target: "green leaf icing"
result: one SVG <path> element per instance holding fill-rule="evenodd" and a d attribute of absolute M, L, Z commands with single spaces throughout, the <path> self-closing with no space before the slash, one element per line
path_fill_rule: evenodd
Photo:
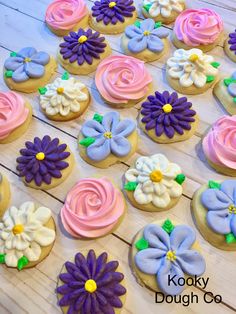
<path fill-rule="evenodd" d="M 233 100 L 236 104 L 236 97 L 234 97 Z"/>
<path fill-rule="evenodd" d="M 134 25 L 139 28 L 140 28 L 141 22 L 137 20 L 138 21 L 135 21 Z"/>
<path fill-rule="evenodd" d="M 221 184 L 215 181 L 211 180 L 208 182 L 208 184 L 209 188 L 214 189 L 220 189 L 221 185 Z"/>
<path fill-rule="evenodd" d="M 148 5 L 144 5 L 143 7 L 148 13 L 151 6 L 151 4 L 146 4 Z"/>
<path fill-rule="evenodd" d="M 128 191 L 134 191 L 136 188 L 138 184 L 137 182 L 128 182 L 124 185 L 124 189 Z"/>
<path fill-rule="evenodd" d="M 231 243 L 236 243 L 236 238 L 233 233 L 228 233 L 230 234 L 225 234 L 225 239 L 226 243 L 230 244 Z"/>
<path fill-rule="evenodd" d="M 211 64 L 214 68 L 218 68 L 220 65 L 220 63 L 218 62 L 212 62 Z"/>
<path fill-rule="evenodd" d="M 228 87 L 231 83 L 235 83 L 236 81 L 236 80 L 235 80 L 232 78 L 228 78 L 224 79 L 224 84 Z"/>
<path fill-rule="evenodd" d="M 155 29 L 161 27 L 162 26 L 162 22 L 156 22 L 154 27 Z"/>
<path fill-rule="evenodd" d="M 95 120 L 100 123 L 102 122 L 103 118 L 103 116 L 98 114 L 99 113 L 95 113 L 93 117 L 93 120 Z"/>
<path fill-rule="evenodd" d="M 209 83 L 213 82 L 215 80 L 215 76 L 211 75 L 208 75 L 207 78 L 206 82 Z"/>
<path fill-rule="evenodd" d="M 5 262 L 5 258 L 6 254 L 0 254 L 0 264 L 4 264 Z"/>
<path fill-rule="evenodd" d="M 11 52 L 10 55 L 12 57 L 16 57 L 17 55 L 17 53 L 15 52 Z"/>
<path fill-rule="evenodd" d="M 38 88 L 38 90 L 41 95 L 45 95 L 47 91 L 47 88 L 45 87 L 42 87 Z"/>
<path fill-rule="evenodd" d="M 81 145 L 87 147 L 94 143 L 95 142 L 95 138 L 91 137 L 87 137 L 83 139 L 78 143 Z"/>
<path fill-rule="evenodd" d="M 14 72 L 9 70 L 5 72 L 5 77 L 7 78 L 11 78 L 13 74 L 13 73 Z"/>
<path fill-rule="evenodd" d="M 64 73 L 61 78 L 63 80 L 68 80 L 69 78 L 69 73 L 68 72 L 64 72 Z"/>
<path fill-rule="evenodd" d="M 166 220 L 165 220 L 164 224 L 162 226 L 163 229 L 169 234 L 173 231 L 174 227 L 174 226 L 170 220 L 168 219 Z"/>
<path fill-rule="evenodd" d="M 175 179 L 175 180 L 178 184 L 183 185 L 181 184 L 185 181 L 185 177 L 186 178 L 184 174 L 180 173 L 182 174 L 178 174 Z"/>
<path fill-rule="evenodd" d="M 18 270 L 22 270 L 29 262 L 28 258 L 26 256 L 22 256 L 18 261 L 18 262 L 17 266 Z"/>
<path fill-rule="evenodd" d="M 143 238 L 139 239 L 135 244 L 135 246 L 139 251 L 142 250 L 147 249 L 149 246 L 149 244 L 147 240 Z"/>

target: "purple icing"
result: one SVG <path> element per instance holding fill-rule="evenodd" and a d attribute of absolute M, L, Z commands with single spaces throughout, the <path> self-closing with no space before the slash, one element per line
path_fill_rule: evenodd
<path fill-rule="evenodd" d="M 132 17 L 133 13 L 131 12 L 135 11 L 135 7 L 133 5 L 133 1 L 131 0 L 114 0 L 116 1 L 108 0 L 103 0 L 99 1 L 95 1 L 95 4 L 92 8 L 92 16 L 95 17 L 97 22 L 103 21 L 106 26 L 110 23 L 115 25 L 118 21 L 123 23 L 125 21 L 125 17 Z M 109 7 L 110 2 L 111 3 L 115 3 L 115 5 L 111 7 Z"/>
<path fill-rule="evenodd" d="M 142 103 L 141 112 L 143 116 L 142 121 L 145 125 L 146 130 L 155 129 L 156 136 L 159 137 L 164 133 L 167 137 L 172 138 L 176 132 L 181 135 L 184 133 L 184 130 L 191 130 L 191 123 L 195 121 L 193 117 L 197 114 L 194 110 L 190 109 L 192 107 L 192 103 L 188 102 L 186 97 L 178 98 L 178 94 L 174 91 L 171 95 L 167 90 L 160 94 L 157 90 L 154 95 L 148 96 L 148 101 Z M 169 103 L 172 107 L 172 111 L 168 113 L 164 113 L 163 106 Z"/>
<path fill-rule="evenodd" d="M 90 250 L 88 253 L 87 258 L 80 253 L 76 254 L 74 263 L 68 261 L 64 264 L 67 271 L 68 272 L 59 274 L 59 278 L 64 284 L 57 288 L 57 292 L 63 296 L 59 301 L 59 306 L 69 306 L 67 313 L 73 314 L 77 313 L 94 314 L 96 313 L 115 314 L 115 308 L 122 308 L 123 305 L 119 297 L 125 294 L 126 290 L 120 283 L 125 276 L 121 273 L 116 271 L 119 264 L 117 261 L 113 261 L 107 262 L 107 253 L 103 253 L 97 258 L 94 251 Z M 93 292 L 86 291 L 85 286 L 86 281 L 90 279 L 94 280 L 98 288 Z"/>
<path fill-rule="evenodd" d="M 69 164 L 63 160 L 71 154 L 66 151 L 67 145 L 65 144 L 59 144 L 59 139 L 57 138 L 51 139 L 49 135 L 45 135 L 42 140 L 37 137 L 34 138 L 34 142 L 27 141 L 25 144 L 26 148 L 20 150 L 21 156 L 17 158 L 17 170 L 19 171 L 19 175 L 24 178 L 27 183 L 34 181 L 37 186 L 40 186 L 43 182 L 47 184 L 51 183 L 52 178 L 62 178 L 61 170 L 67 168 Z M 44 153 L 44 159 L 40 160 L 35 157 L 39 153 Z"/>
<path fill-rule="evenodd" d="M 64 59 L 69 59 L 70 64 L 76 61 L 81 65 L 86 62 L 91 65 L 93 61 L 93 58 L 98 59 L 100 58 L 100 54 L 104 52 L 105 46 L 106 48 L 105 37 L 100 37 L 100 32 L 94 32 L 90 29 L 87 30 L 79 29 L 77 33 L 75 32 L 71 32 L 66 36 L 64 38 L 64 42 L 60 44 L 60 52 Z M 83 42 L 78 41 L 81 36 L 86 36 L 87 40 Z"/>
<path fill-rule="evenodd" d="M 236 55 L 236 29 L 235 32 L 229 34 L 229 38 L 230 38 L 228 42 L 230 45 L 230 50 L 234 51 Z"/>

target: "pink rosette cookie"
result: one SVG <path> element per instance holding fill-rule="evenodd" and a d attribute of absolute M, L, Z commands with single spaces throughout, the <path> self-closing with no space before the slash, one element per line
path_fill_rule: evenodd
<path fill-rule="evenodd" d="M 88 24 L 88 10 L 84 1 L 85 0 L 54 0 L 48 7 L 46 13 L 45 20 L 47 25 L 52 32 L 59 36 L 64 36 L 73 30 L 77 30 L 79 28 L 85 28 Z"/>
<path fill-rule="evenodd" d="M 220 41 L 223 35 L 223 22 L 221 18 L 217 13 L 212 10 L 208 9 L 187 9 L 180 14 L 177 18 L 175 23 L 173 35 L 173 41 L 174 45 L 178 48 L 190 49 L 196 47 L 202 49 L 204 52 L 212 50 Z"/>
<path fill-rule="evenodd" d="M 236 176 L 236 116 L 231 117 L 226 115 L 221 118 L 217 120 L 203 140 L 203 150 L 210 165 L 218 172 L 231 176 Z"/>
<path fill-rule="evenodd" d="M 86 178 L 80 180 L 67 195 L 65 203 L 61 211 L 61 218 L 63 226 L 68 233 L 77 238 L 95 238 L 103 236 L 111 232 L 120 221 L 121 223 L 126 206 L 124 198 L 121 192 L 106 178 Z"/>
<path fill-rule="evenodd" d="M 32 115 L 32 110 L 30 104 L 26 102 L 20 95 L 14 92 L 0 92 L 0 143 L 8 143 L 13 141 L 21 136 L 27 129 L 30 123 Z"/>
<path fill-rule="evenodd" d="M 149 94 L 152 89 L 152 78 L 145 67 L 144 62 L 137 59 L 133 57 L 127 56 L 110 56 L 101 62 L 97 69 L 95 77 L 95 82 L 98 90 L 103 98 L 107 103 L 117 107 L 129 107 L 134 105 L 145 98 Z"/>

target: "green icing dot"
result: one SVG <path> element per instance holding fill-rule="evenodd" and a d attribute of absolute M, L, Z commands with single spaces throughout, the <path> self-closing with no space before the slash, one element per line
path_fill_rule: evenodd
<path fill-rule="evenodd" d="M 69 73 L 68 72 L 64 72 L 64 73 L 61 78 L 63 79 L 61 80 L 68 80 L 69 78 Z"/>
<path fill-rule="evenodd" d="M 214 68 L 218 68 L 220 65 L 220 63 L 218 62 L 212 62 L 211 64 Z"/>
<path fill-rule="evenodd" d="M 140 28 L 141 22 L 140 24 L 140 20 L 139 22 L 138 20 L 134 22 L 134 25 L 139 28 Z"/>
<path fill-rule="evenodd" d="M 181 184 L 185 181 L 185 177 L 186 178 L 184 174 L 180 173 L 182 174 L 178 174 L 175 179 L 175 180 L 178 184 L 183 185 Z"/>
<path fill-rule="evenodd" d="M 233 100 L 236 104 L 236 97 L 234 97 Z"/>
<path fill-rule="evenodd" d="M 165 221 L 163 225 L 162 224 L 162 229 L 163 229 L 169 234 L 173 231 L 174 227 L 174 226 L 170 220 L 168 219 L 166 220 Z"/>
<path fill-rule="evenodd" d="M 128 191 L 134 191 L 136 188 L 138 184 L 137 182 L 128 182 L 124 185 L 124 189 Z"/>
<path fill-rule="evenodd" d="M 148 5 L 144 5 L 143 7 L 148 13 L 151 6 L 151 4 L 146 4 Z"/>
<path fill-rule="evenodd" d="M 209 188 L 214 189 L 220 189 L 221 185 L 221 184 L 215 181 L 211 180 L 208 182 L 208 184 Z"/>
<path fill-rule="evenodd" d="M 233 233 L 228 233 L 230 234 L 225 234 L 225 239 L 226 243 L 230 244 L 231 243 L 236 243 L 236 238 Z"/>
<path fill-rule="evenodd" d="M 224 78 L 224 83 L 227 87 L 232 83 L 234 82 L 234 79 L 230 78 L 226 78 L 225 80 Z"/>
<path fill-rule="evenodd" d="M 0 254 L 0 264 L 4 264 L 5 262 L 5 258 L 6 254 Z"/>
<path fill-rule="evenodd" d="M 14 72 L 9 70 L 5 72 L 5 77 L 7 78 L 11 78 L 13 74 L 13 73 Z"/>
<path fill-rule="evenodd" d="M 78 143 L 81 145 L 87 147 L 94 143 L 95 142 L 95 138 L 91 137 L 87 137 L 83 139 Z"/>
<path fill-rule="evenodd" d="M 22 256 L 18 261 L 17 266 L 18 270 L 22 270 L 29 262 L 28 258 L 26 256 Z"/>
<path fill-rule="evenodd" d="M 135 244 L 135 246 L 139 251 L 142 250 L 147 249 L 149 246 L 149 244 L 147 240 L 143 238 L 139 239 Z"/>
<path fill-rule="evenodd" d="M 208 75 L 207 78 L 206 82 L 209 83 L 213 82 L 215 80 L 215 76 L 211 75 Z"/>
<path fill-rule="evenodd" d="M 155 29 L 161 27 L 162 26 L 162 22 L 156 22 L 154 27 Z"/>
<path fill-rule="evenodd" d="M 17 53 L 15 52 L 11 52 L 10 55 L 12 57 L 16 57 L 17 55 Z"/>
<path fill-rule="evenodd" d="M 41 95 L 45 95 L 47 91 L 47 88 L 45 87 L 42 87 L 38 88 L 38 90 Z"/>
<path fill-rule="evenodd" d="M 102 122 L 103 118 L 103 116 L 98 114 L 99 113 L 95 113 L 93 117 L 93 120 L 95 120 L 100 123 Z"/>

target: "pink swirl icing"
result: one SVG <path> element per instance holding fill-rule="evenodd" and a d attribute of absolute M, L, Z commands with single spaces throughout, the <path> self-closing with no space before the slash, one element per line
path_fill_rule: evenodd
<path fill-rule="evenodd" d="M 223 30 L 223 22 L 220 16 L 215 12 L 209 9 L 188 9 L 184 11 L 177 17 L 174 28 L 174 31 L 178 39 L 186 44 L 186 45 L 195 47 L 201 45 L 207 45 L 213 43 L 218 37 Z"/>
<path fill-rule="evenodd" d="M 29 109 L 25 107 L 25 102 L 23 98 L 19 95 L 14 92 L 0 92 L 0 138 L 1 140 L 6 138 L 14 130 L 25 122 L 27 118 L 29 113 Z"/>
<path fill-rule="evenodd" d="M 209 160 L 218 165 L 227 167 L 232 169 L 236 169 L 236 116 L 226 116 L 226 115 L 221 118 L 214 124 L 209 132 L 203 140 L 203 149 L 205 154 Z"/>
<path fill-rule="evenodd" d="M 120 191 L 114 187 L 108 179 L 104 178 L 97 179 L 95 178 L 89 178 L 85 179 L 81 179 L 72 189 L 68 194 L 64 205 L 61 211 L 61 220 L 67 232 L 76 237 L 82 237 L 91 238 L 103 236 L 112 230 L 124 212 L 125 208 L 124 200 Z"/>
<path fill-rule="evenodd" d="M 145 67 L 144 62 L 132 57 L 126 56 L 110 56 L 100 63 L 97 69 L 95 77 L 95 82 L 98 89 L 102 96 L 108 101 L 114 103 L 126 103 L 130 100 L 136 100 L 140 99 L 145 96 L 148 91 L 148 85 L 152 80 L 152 78 Z"/>
<path fill-rule="evenodd" d="M 54 0 L 48 7 L 46 13 L 46 17 L 45 17 L 47 24 L 48 24 L 55 29 L 67 30 L 71 30 L 88 12 L 87 8 L 84 2 L 84 0 Z"/>

